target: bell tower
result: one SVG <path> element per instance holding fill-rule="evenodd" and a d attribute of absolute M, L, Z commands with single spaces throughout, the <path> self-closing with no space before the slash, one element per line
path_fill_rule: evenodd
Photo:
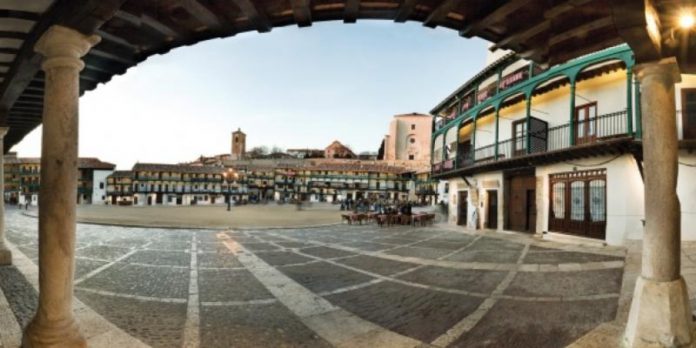
<path fill-rule="evenodd" d="M 237 131 L 232 132 L 232 143 L 231 150 L 232 160 L 239 160 L 243 159 L 246 151 L 246 135 L 247 134 L 243 133 L 239 127 Z"/>

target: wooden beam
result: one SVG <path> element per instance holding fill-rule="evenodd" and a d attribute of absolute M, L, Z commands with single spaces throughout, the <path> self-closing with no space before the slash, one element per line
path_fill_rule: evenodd
<path fill-rule="evenodd" d="M 549 39 L 548 46 L 553 46 L 559 43 L 574 37 L 579 37 L 585 35 L 591 31 L 613 25 L 614 21 L 612 17 L 603 17 L 584 24 L 576 26 L 571 29 L 553 36 Z"/>
<path fill-rule="evenodd" d="M 179 30 L 157 20 L 157 19 L 153 18 L 146 14 L 143 14 L 141 18 L 143 24 L 153 29 L 168 38 L 174 39 L 182 34 Z"/>
<path fill-rule="evenodd" d="M 547 30 L 551 27 L 551 20 L 544 20 L 539 22 L 528 28 L 514 34 L 506 37 L 490 47 L 490 51 L 494 51 L 498 49 L 503 48 L 509 47 L 511 43 L 517 43 L 524 42 L 533 37 Z"/>
<path fill-rule="evenodd" d="M 567 0 L 549 9 L 544 12 L 544 18 L 549 19 L 558 19 L 558 15 L 559 16 L 567 12 L 575 9 L 593 0 Z"/>
<path fill-rule="evenodd" d="M 414 11 L 417 0 L 402 0 L 401 5 L 397 14 L 394 21 L 400 23 L 406 22 L 410 17 Z"/>
<path fill-rule="evenodd" d="M 117 11 L 116 12 L 114 16 L 114 17 L 119 19 L 132 25 L 136 27 L 142 26 L 142 22 L 141 15 L 133 14 L 122 9 Z"/>
<path fill-rule="evenodd" d="M 0 38 L 13 39 L 21 40 L 25 40 L 27 36 L 27 34 L 22 32 L 6 31 L 0 31 Z"/>
<path fill-rule="evenodd" d="M 311 26 L 312 22 L 311 15 L 310 0 L 290 0 L 292 7 L 295 21 L 299 27 L 304 27 Z"/>
<path fill-rule="evenodd" d="M 460 31 L 460 35 L 469 38 L 479 33 L 484 27 L 492 22 L 498 22 L 516 11 L 529 4 L 527 0 L 509 0 L 509 1 L 498 7 L 488 14 L 479 17 Z"/>
<path fill-rule="evenodd" d="M 434 28 L 445 19 L 449 13 L 457 4 L 459 0 L 445 0 L 440 3 L 440 5 L 433 9 L 431 13 L 423 23 L 423 25 L 430 28 Z"/>
<path fill-rule="evenodd" d="M 271 31 L 272 27 L 271 23 L 264 13 L 250 0 L 232 0 L 241 10 L 248 19 L 249 22 L 253 24 L 257 31 L 262 33 Z"/>
<path fill-rule="evenodd" d="M 344 17 L 344 23 L 354 23 L 357 21 L 357 17 L 359 12 L 360 4 L 360 0 L 345 0 Z"/>
<path fill-rule="evenodd" d="M 89 54 L 108 59 L 112 60 L 131 66 L 136 63 L 136 58 L 135 60 L 136 53 L 132 50 L 124 45 L 116 44 L 111 41 L 107 40 L 103 40 L 90 50 Z"/>
<path fill-rule="evenodd" d="M 11 54 L 15 55 L 19 54 L 20 50 L 15 48 L 0 48 L 0 54 Z"/>
<path fill-rule="evenodd" d="M 209 9 L 196 0 L 180 0 L 176 3 L 183 8 L 194 17 L 207 27 L 214 29 L 223 27 L 224 23 Z"/>
<path fill-rule="evenodd" d="M 40 19 L 40 15 L 37 13 L 26 11 L 13 10 L 1 9 L 0 12 L 0 18 L 9 18 L 26 20 L 33 21 L 37 21 Z"/>
<path fill-rule="evenodd" d="M 136 52 L 140 51 L 138 47 L 125 39 L 110 33 L 103 30 L 96 30 L 96 34 L 102 37 L 102 42 L 107 41 L 113 43 L 113 44 L 122 46 L 131 51 Z"/>

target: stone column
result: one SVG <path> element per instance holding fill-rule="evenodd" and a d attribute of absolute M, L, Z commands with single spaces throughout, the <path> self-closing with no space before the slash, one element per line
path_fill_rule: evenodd
<path fill-rule="evenodd" d="M 8 131 L 8 127 L 0 127 L 0 266 L 12 264 L 12 255 L 10 251 L 5 244 L 5 238 L 4 215 L 5 210 L 4 207 L 4 156 L 2 155 L 4 152 L 4 137 Z"/>
<path fill-rule="evenodd" d="M 639 65 L 634 68 L 642 90 L 641 108 L 643 115 L 643 147 L 645 182 L 645 213 L 646 223 L 643 241 L 642 270 L 637 282 L 631 306 L 625 334 L 625 342 L 628 347 L 681 347 L 692 343 L 691 311 L 686 284 L 680 273 L 680 247 L 681 243 L 680 222 L 681 217 L 679 200 L 676 191 L 678 168 L 678 147 L 674 84 L 680 81 L 680 72 L 674 58 Z"/>
<path fill-rule="evenodd" d="M 66 27 L 54 26 L 46 31 L 36 44 L 35 50 L 44 56 L 42 67 L 45 73 L 45 83 L 39 209 L 39 303 L 36 315 L 26 329 L 23 339 L 23 347 L 85 347 L 86 343 L 76 323 L 72 310 L 76 212 L 78 136 L 79 74 L 85 64 L 80 60 L 100 38 L 96 36 L 87 36 Z"/>

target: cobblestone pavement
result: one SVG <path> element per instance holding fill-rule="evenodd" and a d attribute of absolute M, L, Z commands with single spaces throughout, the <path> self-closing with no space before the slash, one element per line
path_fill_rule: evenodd
<path fill-rule="evenodd" d="M 379 228 L 375 226 L 339 225 L 319 228 L 233 231 L 174 230 L 78 225 L 76 283 L 76 297 L 126 332 L 152 347 L 331 347 L 419 346 L 454 347 L 563 347 L 604 322 L 615 320 L 624 266 L 624 251 L 568 246 L 515 235 L 469 234 L 444 226 Z M 25 324 L 35 309 L 36 294 L 26 288 L 13 268 L 0 268 L 0 285 L 19 323 Z M 6 217 L 7 239 L 32 260 L 37 263 L 37 220 L 9 210 Z"/>

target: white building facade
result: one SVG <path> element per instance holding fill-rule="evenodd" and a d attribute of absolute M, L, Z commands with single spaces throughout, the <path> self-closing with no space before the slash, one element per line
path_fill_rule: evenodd
<path fill-rule="evenodd" d="M 471 228 L 515 231 L 549 235 L 560 234 L 600 240 L 612 245 L 622 245 L 627 240 L 642 238 L 644 210 L 640 100 L 639 86 L 632 75 L 633 57 L 629 47 L 617 46 L 546 69 L 541 69 L 510 54 L 500 55 L 473 79 L 459 89 L 433 110 L 437 125 L 433 135 L 433 175 L 449 183 L 449 223 Z M 696 240 L 696 193 L 696 119 L 696 77 L 684 75 L 676 90 L 680 147 L 678 192 L 682 211 L 682 237 L 687 240 Z"/>

